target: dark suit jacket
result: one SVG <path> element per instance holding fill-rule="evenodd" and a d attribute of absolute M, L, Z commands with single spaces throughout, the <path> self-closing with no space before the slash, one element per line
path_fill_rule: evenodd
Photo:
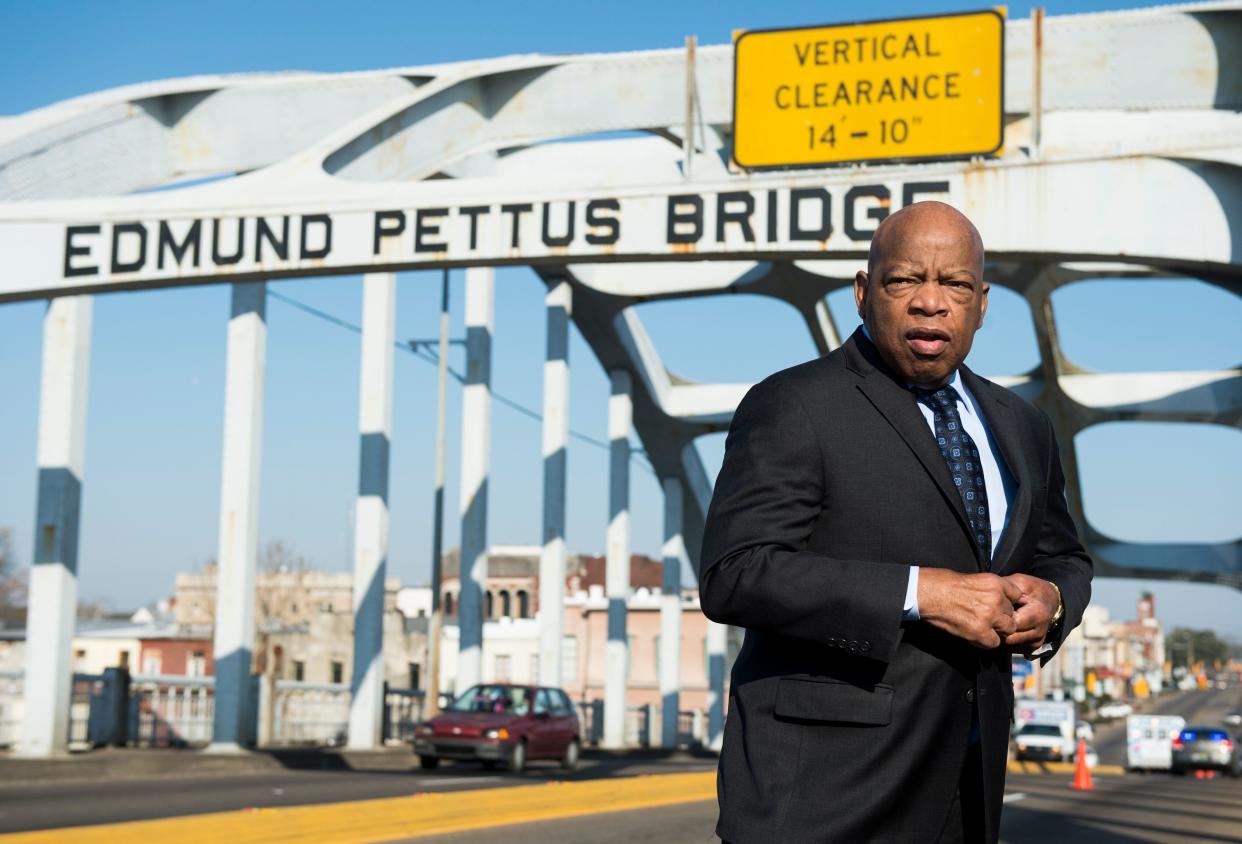
<path fill-rule="evenodd" d="M 935 842 L 941 832 L 963 766 L 976 701 L 980 718 L 986 827 L 991 841 L 998 837 L 1013 696 L 1009 653 L 981 650 L 924 623 L 901 621 L 910 564 L 977 573 L 987 567 L 968 530 L 964 509 L 933 436 L 910 391 L 885 368 L 874 347 L 859 330 L 840 350 L 776 374 L 752 388 L 735 414 L 705 528 L 700 578 L 702 608 L 709 619 L 746 628 L 745 642 L 735 663 L 718 782 L 720 817 L 716 833 L 730 842 Z M 1024 572 L 1055 582 L 1062 592 L 1066 616 L 1055 645 L 1078 623 L 1089 598 L 1092 567 L 1068 512 L 1058 448 L 1048 418 L 1031 404 L 962 367 L 961 373 L 1016 484 L 1005 532 L 990 567 L 997 574 Z"/>

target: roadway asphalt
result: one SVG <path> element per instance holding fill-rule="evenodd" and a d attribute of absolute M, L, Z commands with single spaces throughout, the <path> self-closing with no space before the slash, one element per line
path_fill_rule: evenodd
<path fill-rule="evenodd" d="M 473 765 L 447 765 L 435 771 L 333 771 L 293 770 L 245 775 L 187 776 L 150 780 L 123 779 L 86 783 L 0 784 L 0 833 L 208 813 L 254 807 L 280 807 L 409 795 L 421 792 L 455 792 L 570 779 L 577 780 L 715 769 L 712 758 L 600 757 L 584 759 L 580 769 L 567 775 L 551 763 L 535 763 L 524 776 L 488 771 Z M 1201 781 L 1158 774 L 1096 777 L 1097 790 L 1086 794 L 1070 791 L 1066 774 L 1010 774 L 1003 832 L 1009 843 L 1046 842 L 1049 835 L 1061 835 L 1065 841 L 1097 841 L 1113 844 L 1134 841 L 1210 841 L 1242 843 L 1242 781 Z M 713 840 L 714 803 L 691 804 L 519 825 L 504 829 L 505 842 L 620 842 L 624 841 L 697 842 Z M 1242 704 L 1242 691 L 1235 685 L 1231 689 L 1173 693 L 1153 702 L 1144 711 L 1183 715 L 1192 721 L 1219 722 L 1226 710 Z M 1098 726 L 1095 745 L 1104 765 L 1124 762 L 1124 722 Z M 417 840 L 465 843 L 495 840 L 496 828 L 482 833 L 464 833 Z"/>
<path fill-rule="evenodd" d="M 1217 779 L 1209 781 L 1154 776 L 1099 777 L 1094 792 L 1074 792 L 1068 788 L 1070 777 L 1062 775 L 1010 775 L 1007 802 L 1002 820 L 1002 844 L 1047 844 L 1051 841 L 1079 844 L 1184 844 L 1191 842 L 1242 842 L 1242 781 Z M 507 828 L 410 839 L 410 844 L 480 844 L 502 840 L 507 844 L 627 844 L 632 841 L 665 844 L 701 844 L 718 840 L 711 834 L 717 816 L 714 802 L 700 802 L 672 806 L 520 825 Z"/>
<path fill-rule="evenodd" d="M 1077 792 L 1068 788 L 1072 777 L 1062 774 L 1009 774 L 1002 826 L 1002 844 L 1048 844 L 1049 840 L 1084 844 L 1187 844 L 1191 842 L 1242 842 L 1242 780 L 1201 780 L 1154 773 L 1095 777 L 1093 792 Z M 504 830 L 505 844 L 618 844 L 629 842 L 659 842 L 663 844 L 697 844 L 716 840 L 711 833 L 716 819 L 716 805 L 706 802 L 514 826 Z M 1143 707 L 1144 713 L 1181 715 L 1192 722 L 1222 723 L 1224 712 L 1242 704 L 1242 692 L 1236 684 L 1228 689 L 1169 693 Z M 1096 726 L 1096 748 L 1102 764 L 1125 764 L 1125 729 L 1123 720 Z M 496 830 L 410 839 L 421 844 L 480 844 L 496 840 Z"/>
<path fill-rule="evenodd" d="M 524 785 L 560 780 L 586 780 L 620 776 L 715 770 L 715 757 L 692 758 L 682 754 L 668 760 L 648 756 L 596 757 L 586 754 L 575 772 L 565 773 L 554 762 L 533 762 L 523 775 L 487 771 L 477 764 L 447 764 L 434 771 L 342 771 L 292 770 L 276 773 L 199 777 L 181 776 L 156 780 L 122 779 L 86 783 L 0 784 L 0 833 L 189 815 L 249 808 L 281 807 L 412 795 L 421 792 L 445 792 Z"/>

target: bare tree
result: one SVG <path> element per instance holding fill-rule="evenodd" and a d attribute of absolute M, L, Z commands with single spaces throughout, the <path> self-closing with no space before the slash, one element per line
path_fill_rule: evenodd
<path fill-rule="evenodd" d="M 256 615 L 257 641 L 255 670 L 259 673 L 278 675 L 282 669 L 272 648 L 272 638 L 287 627 L 295 624 L 305 615 L 307 608 L 298 604 L 307 596 L 304 581 L 310 567 L 306 558 L 281 541 L 277 540 L 267 544 L 260 553 L 256 594 Z"/>
<path fill-rule="evenodd" d="M 10 621 L 18 622 L 24 617 L 28 588 L 27 571 L 18 567 L 12 547 L 13 532 L 11 528 L 3 527 L 0 531 L 0 627 Z"/>

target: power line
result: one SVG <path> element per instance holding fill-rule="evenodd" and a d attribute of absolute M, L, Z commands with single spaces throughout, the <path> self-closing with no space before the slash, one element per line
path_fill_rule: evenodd
<path fill-rule="evenodd" d="M 315 307 L 304 303 L 269 288 L 268 296 L 315 317 L 356 334 L 361 335 L 362 331 L 361 327 Z M 495 401 L 526 417 L 539 422 L 543 421 L 542 414 L 493 390 L 491 394 Z M 412 347 L 397 340 L 393 347 L 432 365 L 438 364 L 438 355 L 419 347 Z M 605 450 L 610 448 L 609 443 L 571 429 L 569 435 L 583 442 Z M 643 450 L 632 450 L 631 457 L 639 466 L 654 477 L 656 473 Z M 449 366 L 448 371 L 450 376 L 460 384 L 465 384 L 465 375 Z"/>

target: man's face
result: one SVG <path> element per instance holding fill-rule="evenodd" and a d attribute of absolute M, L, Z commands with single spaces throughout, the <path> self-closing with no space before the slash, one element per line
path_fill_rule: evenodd
<path fill-rule="evenodd" d="M 983 254 L 978 234 L 967 219 L 948 206 L 930 202 L 913 205 L 889 217 L 877 231 L 868 272 L 858 272 L 854 286 L 857 307 L 882 358 L 890 368 L 916 386 L 928 388 L 944 385 L 970 351 L 975 333 L 981 326 L 986 312 L 988 287 L 982 280 Z"/>

